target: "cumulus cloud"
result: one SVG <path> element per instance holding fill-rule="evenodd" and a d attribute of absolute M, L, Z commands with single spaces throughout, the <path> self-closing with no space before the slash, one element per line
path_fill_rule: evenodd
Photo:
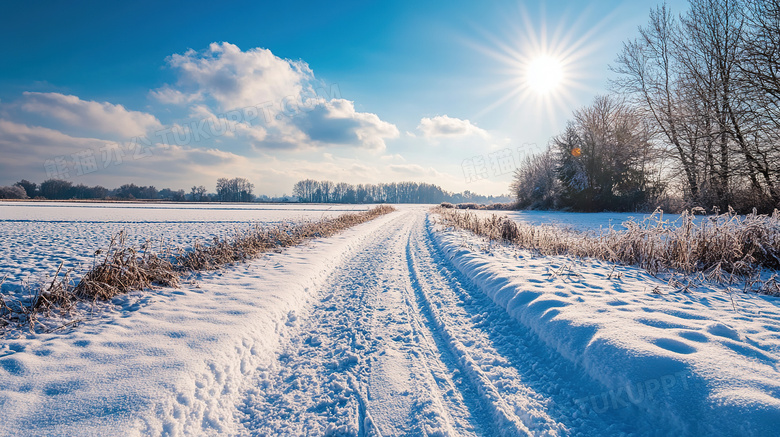
<path fill-rule="evenodd" d="M 105 185 L 118 185 L 130 181 L 141 182 L 152 179 L 158 183 L 189 185 L 193 174 L 215 178 L 227 175 L 245 175 L 257 171 L 249 158 L 226 151 L 213 148 L 197 148 L 172 145 L 144 144 L 129 142 L 119 143 L 99 139 L 72 136 L 53 129 L 0 119 L 0 146 L 6 159 L 0 160 L 0 172 L 9 182 L 23 178 L 41 181 L 50 177 L 68 179 L 75 183 L 99 183 Z M 79 157 L 93 159 L 93 166 L 87 171 L 77 163 Z M 50 174 L 51 163 L 57 161 L 61 164 L 56 174 Z"/>
<path fill-rule="evenodd" d="M 81 100 L 78 96 L 54 93 L 24 92 L 22 107 L 25 111 L 41 114 L 55 118 L 72 126 L 127 137 L 143 135 L 151 130 L 157 129 L 162 126 L 158 119 L 153 115 L 143 112 L 128 110 L 121 105 L 103 102 Z"/>
<path fill-rule="evenodd" d="M 173 104 L 189 104 L 193 102 L 215 105 L 212 112 L 242 112 L 243 118 L 235 130 L 257 148 L 296 149 L 329 146 L 348 146 L 380 151 L 386 148 L 385 140 L 400 136 L 396 126 L 379 118 L 376 114 L 356 111 L 353 102 L 342 98 L 339 92 L 321 92 L 324 88 L 306 63 L 277 57 L 270 50 L 259 48 L 243 51 L 232 43 L 211 43 L 207 50 L 198 52 L 190 50 L 183 54 L 175 54 L 168 58 L 168 64 L 180 74 L 176 86 L 167 85 L 152 92 L 152 96 L 162 102 Z"/>
<path fill-rule="evenodd" d="M 78 152 L 80 150 L 94 148 L 98 149 L 112 142 L 90 138 L 80 138 L 71 136 L 54 129 L 32 126 L 7 120 L 0 119 L 0 143 L 6 159 L 2 160 L 3 164 L 18 166 L 28 165 L 32 162 L 37 163 L 43 168 L 43 160 L 58 155 L 65 155 Z"/>
<path fill-rule="evenodd" d="M 221 111 L 260 105 L 269 102 L 277 102 L 289 96 L 300 96 L 308 87 L 308 82 L 314 79 L 313 73 L 305 62 L 288 60 L 277 57 L 269 49 L 257 48 L 244 51 L 232 43 L 211 43 L 206 51 L 189 50 L 183 54 L 173 54 L 168 59 L 168 64 L 179 72 L 179 85 L 184 91 L 167 86 L 155 91 L 154 95 L 168 102 L 194 100 L 207 96 L 213 98 L 220 106 Z"/>
<path fill-rule="evenodd" d="M 400 135 L 396 126 L 380 119 L 375 113 L 362 113 L 355 110 L 353 102 L 343 99 L 333 99 L 318 105 L 312 110 L 293 117 L 292 122 L 312 141 L 318 144 L 337 144 L 352 145 L 369 149 L 384 150 L 386 146 L 384 139 L 389 138 L 396 138 Z"/>
<path fill-rule="evenodd" d="M 168 57 L 168 64 L 178 74 L 175 82 L 149 92 L 150 99 L 169 106 L 159 115 L 174 116 L 164 125 L 152 114 L 130 110 L 119 104 L 84 100 L 70 94 L 25 92 L 17 107 L 25 112 L 24 121 L 0 118 L 0 148 L 7 158 L 0 163 L 0 174 L 10 180 L 24 178 L 42 181 L 49 177 L 46 162 L 56 158 L 70 166 L 73 183 L 99 183 L 110 187 L 133 181 L 137 183 L 148 180 L 158 184 L 186 187 L 193 179 L 206 180 L 227 175 L 254 176 L 256 183 L 274 187 L 291 185 L 298 177 L 363 180 L 375 183 L 407 175 L 412 170 L 365 164 L 366 155 L 353 159 L 354 152 L 338 148 L 362 149 L 374 152 L 385 150 L 387 140 L 400 137 L 398 128 L 375 113 L 358 111 L 353 101 L 343 98 L 336 84 L 326 85 L 319 81 L 305 62 L 279 58 L 268 50 L 259 48 L 243 51 L 230 43 L 213 43 L 204 51 L 190 51 Z M 97 160 L 98 170 L 77 176 L 74 165 L 76 155 L 90 153 Z M 133 137 L 139 137 L 149 151 L 139 159 L 133 156 Z M 123 163 L 103 162 L 107 155 L 121 149 L 124 153 Z M 316 153 L 278 154 L 270 150 L 307 151 Z M 403 157 L 394 154 L 387 163 L 403 163 Z M 263 155 L 285 159 L 281 165 Z M 327 152 L 331 158 L 311 159 Z M 343 151 L 350 159 L 338 158 Z M 431 175 L 430 169 L 423 169 L 424 174 Z"/>
<path fill-rule="evenodd" d="M 471 135 L 477 135 L 487 139 L 489 136 L 488 132 L 474 125 L 470 121 L 452 117 L 445 115 L 429 118 L 425 117 L 421 119 L 420 123 L 417 128 L 424 137 L 463 137 Z"/>

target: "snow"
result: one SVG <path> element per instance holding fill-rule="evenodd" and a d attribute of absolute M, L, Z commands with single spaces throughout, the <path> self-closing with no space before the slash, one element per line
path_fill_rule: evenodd
<path fill-rule="evenodd" d="M 493 244 L 488 251 L 479 250 L 487 243 L 470 234 L 452 231 L 434 234 L 434 238 L 447 256 L 470 280 L 513 318 L 532 330 L 540 339 L 604 386 L 604 390 L 576 400 L 584 414 L 634 406 L 671 426 L 673 434 L 746 435 L 771 435 L 780 421 L 780 375 L 777 368 L 780 351 L 780 298 L 740 293 L 715 285 L 703 286 L 686 293 L 673 288 L 638 268 L 614 266 L 606 262 L 574 260 L 561 257 L 537 257 L 527 252 Z"/>
<path fill-rule="evenodd" d="M 253 262 L 199 275 L 180 289 L 167 289 L 153 293 L 133 293 L 113 300 L 117 308 L 66 332 L 4 341 L 0 353 L 0 404 L 5 418 L 0 435 L 202 435 L 235 433 L 236 424 L 232 417 L 239 387 L 262 362 L 267 362 L 292 316 L 311 298 L 311 292 L 352 249 L 387 220 L 380 218 L 355 230 L 348 230 L 337 236 L 308 245 L 289 249 L 282 254 L 270 253 Z"/>
<path fill-rule="evenodd" d="M 338 215 L 353 210 L 367 210 L 367 205 L 312 205 L 167 203 L 163 204 L 136 203 L 22 202 L 0 202 L 0 245 L 3 249 L 3 255 L 0 259 L 0 277 L 8 275 L 2 289 L 7 292 L 18 288 L 23 281 L 35 281 L 46 275 L 53 275 L 62 261 L 64 271 L 73 267 L 77 274 L 92 266 L 94 252 L 98 249 L 106 249 L 112 237 L 123 229 L 127 234 L 128 242 L 138 248 L 149 239 L 156 250 L 162 246 L 188 248 L 196 239 L 207 242 L 214 238 L 231 236 L 255 223 L 276 223 L 284 221 L 314 220 Z"/>
<path fill-rule="evenodd" d="M 607 230 L 610 226 L 618 230 L 625 230 L 623 223 L 630 220 L 641 222 L 652 217 L 654 225 L 657 218 L 668 221 L 667 225 L 679 224 L 680 214 L 670 214 L 656 215 L 640 213 L 623 213 L 611 212 L 589 213 L 526 210 L 520 211 L 486 210 L 473 210 L 473 212 L 481 216 L 489 216 L 495 214 L 504 215 L 519 223 L 534 225 L 550 224 L 579 231 L 592 231 Z M 707 216 L 698 216 L 694 218 L 694 224 L 703 219 Z"/>
<path fill-rule="evenodd" d="M 4 419 L 0 435 L 466 435 L 773 435 L 780 420 L 780 311 L 777 298 L 734 292 L 714 286 L 682 292 L 636 268 L 557 257 L 540 257 L 462 232 L 438 229 L 424 206 L 403 206 L 397 211 L 338 234 L 240 264 L 186 278 L 180 288 L 133 293 L 113 300 L 113 307 L 58 332 L 0 341 L 0 405 Z M 257 211 L 257 220 L 272 220 L 277 212 Z M 220 213 L 200 211 L 215 220 Z"/>

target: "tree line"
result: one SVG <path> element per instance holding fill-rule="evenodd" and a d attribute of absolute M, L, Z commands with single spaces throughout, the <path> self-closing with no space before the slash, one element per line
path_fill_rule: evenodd
<path fill-rule="evenodd" d="M 431 204 L 446 202 L 461 203 L 465 202 L 478 203 L 493 203 L 509 201 L 506 196 L 484 196 L 473 193 L 467 190 L 462 193 L 451 193 L 444 190 L 439 186 L 427 183 L 409 182 L 400 182 L 373 184 L 361 184 L 355 185 L 343 182 L 335 183 L 331 181 L 319 181 L 307 178 L 296 183 L 293 188 L 293 196 L 297 197 L 300 202 L 311 203 L 342 203 L 355 204 L 378 203 L 398 203 Z"/>
<path fill-rule="evenodd" d="M 39 184 L 24 179 L 9 187 L 0 187 L 0 199 L 20 199 L 77 200 L 104 200 L 108 199 L 125 200 L 156 200 L 173 201 L 250 202 L 256 200 L 253 193 L 254 185 L 245 178 L 219 178 L 217 182 L 217 193 L 209 193 L 205 186 L 193 186 L 188 194 L 182 189 L 175 190 L 168 188 L 158 189 L 153 186 L 140 186 L 133 183 L 123 185 L 114 189 L 108 189 L 100 185 L 92 186 L 81 184 L 74 185 L 71 181 L 56 179 L 49 179 Z"/>
<path fill-rule="evenodd" d="M 92 186 L 81 184 L 75 185 L 68 180 L 49 179 L 39 184 L 23 179 L 12 186 L 4 187 L 0 186 L 0 199 L 90 200 L 148 200 L 206 202 L 286 202 L 295 201 L 313 203 L 421 203 L 435 204 L 443 202 L 491 204 L 511 201 L 508 196 L 485 196 L 466 191 L 459 193 L 448 192 L 433 184 L 410 182 L 370 184 L 359 184 L 335 183 L 328 181 L 303 180 L 295 184 L 292 196 L 271 197 L 263 195 L 258 196 L 253 193 L 254 185 L 246 178 L 218 178 L 216 185 L 216 193 L 209 193 L 204 185 L 191 187 L 189 192 L 167 188 L 159 189 L 153 186 L 142 186 L 132 183 L 123 185 L 114 189 L 108 189 L 100 185 Z"/>
<path fill-rule="evenodd" d="M 648 24 L 640 28 L 637 36 L 625 42 L 611 69 L 616 74 L 610 95 L 597 97 L 591 105 L 575 111 L 563 132 L 553 138 L 545 151 L 527 157 L 516 172 L 512 189 L 521 208 L 562 208 L 587 211 L 652 209 L 658 205 L 670 210 L 699 206 L 713 210 L 725 210 L 730 207 L 742 212 L 753 210 L 770 211 L 780 206 L 780 0 L 690 0 L 688 11 L 676 16 L 665 4 L 651 10 Z"/>

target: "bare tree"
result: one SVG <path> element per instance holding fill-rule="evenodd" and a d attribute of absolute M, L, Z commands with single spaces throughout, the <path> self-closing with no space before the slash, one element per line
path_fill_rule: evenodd
<path fill-rule="evenodd" d="M 321 197 L 321 202 L 330 202 L 333 200 L 332 198 L 335 187 L 334 183 L 330 181 L 323 181 L 319 184 L 321 192 L 322 199 Z"/>
<path fill-rule="evenodd" d="M 232 179 L 222 178 L 217 179 L 217 194 L 220 201 L 239 202 L 250 202 L 254 199 L 252 193 L 254 186 L 250 181 L 244 178 L 234 178 Z"/>
<path fill-rule="evenodd" d="M 703 79 L 708 81 L 718 126 L 719 143 L 723 154 L 728 154 L 728 149 L 731 144 L 739 159 L 733 169 L 734 175 L 746 178 L 753 192 L 768 199 L 775 204 L 780 200 L 777 184 L 774 160 L 776 144 L 766 138 L 767 125 L 764 117 L 758 116 L 763 110 L 743 66 L 747 63 L 744 47 L 749 38 L 749 24 L 745 19 L 746 5 L 740 0 L 692 0 L 690 10 L 682 19 L 685 31 L 681 53 L 685 58 L 694 57 L 710 61 L 713 67 Z M 693 68 L 688 70 L 695 73 Z"/>
<path fill-rule="evenodd" d="M 319 183 L 315 180 L 311 179 L 306 179 L 296 183 L 293 189 L 293 195 L 297 197 L 302 202 L 309 202 L 307 203 L 315 202 L 315 193 L 318 188 Z"/>
<path fill-rule="evenodd" d="M 514 195 L 519 208 L 540 209 L 551 209 L 557 207 L 559 192 L 559 184 L 556 171 L 557 163 L 553 156 L 553 151 L 549 148 L 543 152 L 527 156 L 525 158 L 515 172 L 510 190 Z"/>
<path fill-rule="evenodd" d="M 731 132 L 742 132 L 745 127 L 745 120 L 738 115 L 743 114 L 739 97 L 739 45 L 744 27 L 739 5 L 734 0 L 693 0 L 690 4 L 690 9 L 681 19 L 681 31 L 675 41 L 674 54 L 680 65 L 680 91 L 692 110 L 690 117 L 690 130 L 700 141 L 702 184 L 713 193 L 703 193 L 700 200 L 725 208 L 731 201 L 730 185 L 738 162 L 729 150 L 734 137 Z"/>
<path fill-rule="evenodd" d="M 780 89 L 778 79 L 780 52 L 780 0 L 690 0 L 690 9 L 677 20 L 665 5 L 652 9 L 648 26 L 640 28 L 638 38 L 625 43 L 613 70 L 621 75 L 614 81 L 615 89 L 632 97 L 634 102 L 645 114 L 660 135 L 658 139 L 676 163 L 685 181 L 687 197 L 695 203 L 725 207 L 739 203 L 744 210 L 755 206 L 768 210 L 780 203 L 780 181 L 778 140 L 780 136 Z"/>
<path fill-rule="evenodd" d="M 681 67 L 675 52 L 676 41 L 679 37 L 679 25 L 672 15 L 666 4 L 651 10 L 648 26 L 639 28 L 639 37 L 625 43 L 612 69 L 621 76 L 613 82 L 614 87 L 619 91 L 633 97 L 636 104 L 648 119 L 652 120 L 656 131 L 662 135 L 668 151 L 678 164 L 686 182 L 687 190 L 692 198 L 697 199 L 700 194 L 700 185 L 703 179 L 700 166 L 700 136 L 697 129 L 691 129 L 690 116 L 696 113 L 696 107 L 691 107 L 680 73 Z"/>
<path fill-rule="evenodd" d="M 192 200 L 196 202 L 203 201 L 205 200 L 205 196 L 207 192 L 207 189 L 202 185 L 200 186 L 192 186 L 190 195 L 191 193 Z"/>
<path fill-rule="evenodd" d="M 557 174 L 561 183 L 559 200 L 561 206 L 574 208 L 578 210 L 633 210 L 644 205 L 647 200 L 649 185 L 648 173 L 653 171 L 652 161 L 655 155 L 650 139 L 651 134 L 637 110 L 622 99 L 614 96 L 602 96 L 596 98 L 592 104 L 575 112 L 574 117 L 563 134 L 553 139 L 552 147 L 557 166 Z"/>
<path fill-rule="evenodd" d="M 773 207 L 780 207 L 780 0 L 745 0 L 744 14 L 747 28 L 743 35 L 740 48 L 741 60 L 740 69 L 743 75 L 744 86 L 748 89 L 751 105 L 750 112 L 758 128 L 749 134 L 754 156 L 757 162 L 756 167 L 766 185 Z"/>
<path fill-rule="evenodd" d="M 780 128 L 780 0 L 746 0 L 745 17 L 749 27 L 742 42 L 743 61 L 741 68 L 754 92 L 756 98 L 763 106 L 768 121 L 773 124 L 775 129 Z"/>

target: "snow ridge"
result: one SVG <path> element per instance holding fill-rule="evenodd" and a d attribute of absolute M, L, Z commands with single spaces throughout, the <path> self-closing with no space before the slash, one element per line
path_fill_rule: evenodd
<path fill-rule="evenodd" d="M 612 266 L 603 262 L 570 260 L 562 257 L 536 257 L 529 253 L 494 243 L 487 252 L 478 249 L 488 244 L 479 237 L 461 231 L 441 230 L 430 216 L 426 227 L 429 236 L 452 265 L 513 318 L 533 331 L 536 336 L 605 387 L 603 391 L 576 400 L 582 414 L 601 414 L 635 407 L 679 435 L 771 435 L 780 421 L 780 374 L 778 368 L 780 313 L 777 298 L 753 295 L 736 296 L 739 312 L 732 311 L 731 297 L 723 289 L 700 289 L 691 294 L 677 294 L 663 282 L 636 268 L 616 266 L 617 278 L 613 279 Z M 662 294 L 650 293 L 657 286 Z"/>

